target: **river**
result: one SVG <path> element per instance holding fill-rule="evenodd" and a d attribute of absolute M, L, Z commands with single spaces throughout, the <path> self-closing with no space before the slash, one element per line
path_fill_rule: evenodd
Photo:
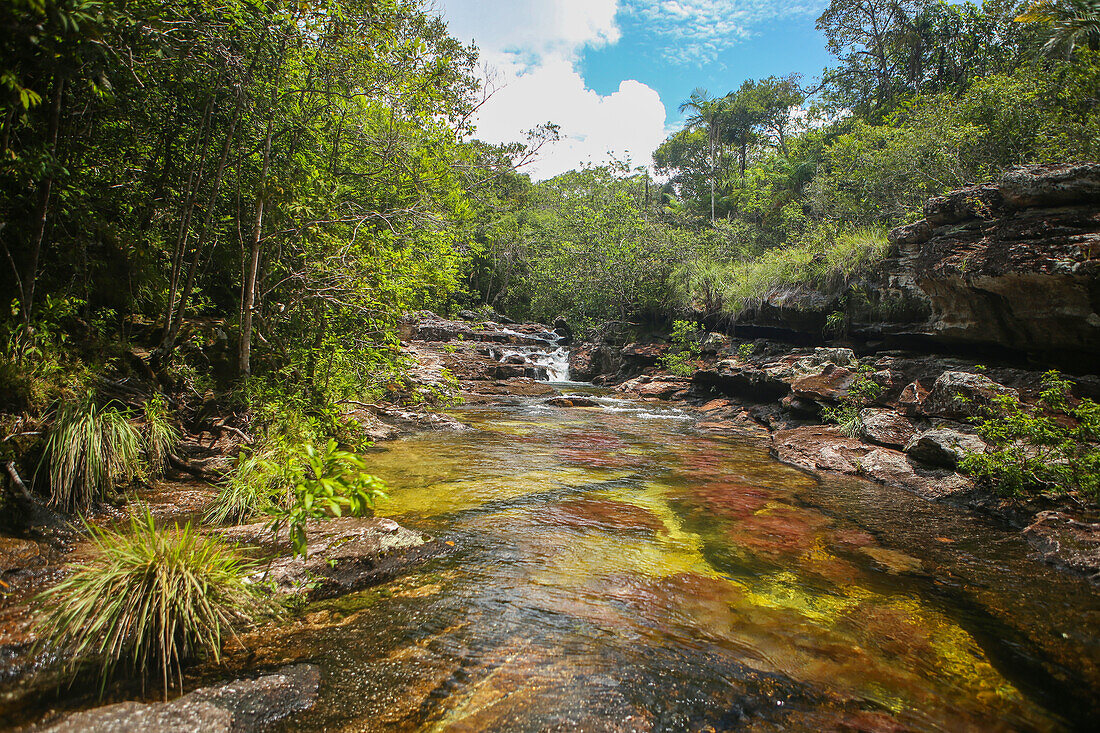
<path fill-rule="evenodd" d="M 469 432 L 423 434 L 388 444 L 370 455 L 372 467 L 391 487 L 378 512 L 435 535 L 453 549 L 398 582 L 307 607 L 301 621 L 252 652 L 253 662 L 312 661 L 321 666 L 324 680 L 318 705 L 285 724 L 287 730 L 720 730 L 971 731 L 1087 729 L 1100 713 L 1100 598 L 1089 584 L 1029 559 L 1025 540 L 981 517 L 863 481 L 812 476 L 777 462 L 753 443 L 698 433 L 689 417 L 672 408 L 600 397 L 600 408 L 552 408 L 535 399 L 456 410 Z"/>

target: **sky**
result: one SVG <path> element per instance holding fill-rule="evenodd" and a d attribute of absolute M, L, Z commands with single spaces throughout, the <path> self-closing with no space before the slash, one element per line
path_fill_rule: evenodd
<path fill-rule="evenodd" d="M 434 0 L 454 37 L 480 47 L 482 69 L 496 91 L 477 113 L 477 137 L 493 144 L 523 140 L 525 131 L 547 121 L 560 125 L 562 140 L 544 148 L 536 160 L 523 169 L 539 181 L 588 163 L 602 164 L 612 157 L 640 166 L 650 165 L 652 151 L 683 122 L 678 106 L 699 86 L 719 97 L 749 79 L 800 72 L 808 82 L 832 61 L 814 24 L 828 0 Z"/>

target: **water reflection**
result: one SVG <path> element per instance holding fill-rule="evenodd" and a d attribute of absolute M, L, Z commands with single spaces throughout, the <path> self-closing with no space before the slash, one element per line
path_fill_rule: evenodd
<path fill-rule="evenodd" d="M 1084 726 L 1097 713 L 1099 604 L 1090 587 L 1028 560 L 1024 542 L 978 518 L 859 481 L 817 481 L 743 442 L 695 434 L 681 415 L 611 401 L 609 409 L 548 409 L 532 401 L 511 406 L 460 410 L 458 416 L 477 430 L 461 434 L 419 436 L 390 445 L 371 456 L 373 470 L 390 482 L 391 498 L 379 511 L 453 541 L 459 551 L 389 586 L 313 605 L 301 621 L 258 643 L 252 663 L 313 659 L 326 671 L 319 706 L 289 723 L 290 730 L 373 730 L 1056 730 Z"/>

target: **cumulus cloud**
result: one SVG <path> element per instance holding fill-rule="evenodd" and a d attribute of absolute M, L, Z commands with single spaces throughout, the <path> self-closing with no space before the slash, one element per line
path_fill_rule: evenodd
<path fill-rule="evenodd" d="M 714 62 L 720 53 L 752 36 L 754 26 L 768 21 L 820 13 L 827 4 L 827 0 L 624 0 L 623 10 L 644 24 L 648 32 L 666 40 L 661 54 L 668 61 L 679 64 L 701 64 Z"/>
<path fill-rule="evenodd" d="M 614 18 L 619 8 L 617 0 L 443 0 L 439 5 L 453 35 L 464 41 L 474 41 L 482 50 L 482 59 L 493 71 L 495 94 L 480 108 L 476 119 L 477 137 L 493 144 L 522 140 L 525 131 L 548 121 L 561 126 L 562 140 L 543 148 L 538 159 L 525 169 L 539 181 L 589 162 L 599 164 L 613 158 L 647 165 L 653 151 L 665 137 L 665 109 L 656 90 L 636 80 L 622 80 L 617 91 L 604 96 L 587 87 L 578 69 L 579 52 L 586 47 L 597 47 L 616 42 L 621 34 Z"/>

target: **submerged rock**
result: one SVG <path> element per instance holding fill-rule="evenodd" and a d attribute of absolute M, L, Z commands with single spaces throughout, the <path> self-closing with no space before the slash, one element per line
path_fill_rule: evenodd
<path fill-rule="evenodd" d="M 54 724 L 34 729 L 43 733 L 120 733 L 124 731 L 141 731 L 145 733 L 178 733 L 182 731 L 209 733 L 246 733 L 263 730 L 295 713 L 309 709 L 317 700 L 321 672 L 315 665 L 299 664 L 282 668 L 275 673 L 248 680 L 239 680 L 226 684 L 198 689 L 171 702 L 146 704 L 135 702 L 125 702 L 72 714 Z"/>

